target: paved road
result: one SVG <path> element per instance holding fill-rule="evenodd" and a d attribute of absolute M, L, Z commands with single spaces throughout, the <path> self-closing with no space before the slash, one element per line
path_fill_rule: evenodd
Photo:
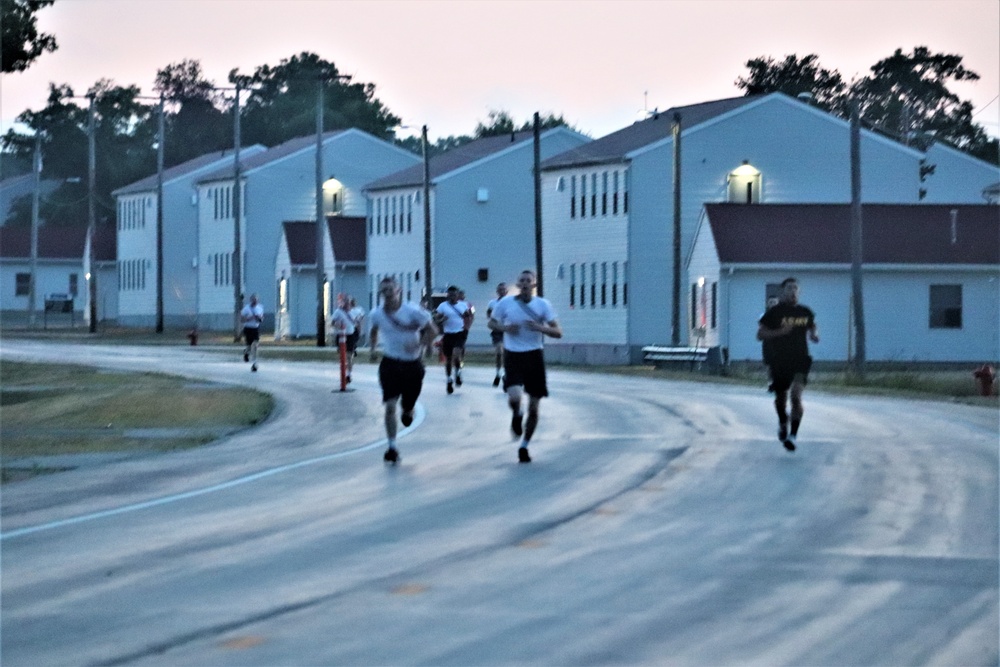
<path fill-rule="evenodd" d="M 743 665 L 997 665 L 998 657 L 998 411 L 941 403 L 808 393 L 799 451 L 789 455 L 776 443 L 768 396 L 760 389 L 554 371 L 530 465 L 517 465 L 502 393 L 491 387 L 492 371 L 470 367 L 465 386 L 447 397 L 441 368 L 430 368 L 419 419 L 400 441 L 403 465 L 383 467 L 378 391 L 373 366 L 359 366 L 351 394 L 330 393 L 336 382 L 331 365 L 264 361 L 256 375 L 235 357 L 193 348 L 61 347 L 3 340 L 0 355 L 18 359 L 64 359 L 117 368 L 150 369 L 264 388 L 278 397 L 277 414 L 263 425 L 202 449 L 100 465 L 3 487 L 1 658 L 4 665 L 612 664 Z"/>

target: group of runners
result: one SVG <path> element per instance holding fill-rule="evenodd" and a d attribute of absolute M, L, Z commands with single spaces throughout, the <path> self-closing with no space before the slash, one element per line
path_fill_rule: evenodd
<path fill-rule="evenodd" d="M 382 303 L 369 314 L 371 361 L 377 361 L 377 347 L 381 342 L 382 356 L 378 369 L 388 446 L 382 458 L 393 465 L 401 459 L 396 442 L 399 422 L 405 427 L 413 423 L 416 402 L 421 393 L 425 374 L 423 357 L 441 333 L 440 346 L 446 373 L 446 393 L 452 394 L 456 386 L 461 387 L 466 340 L 476 312 L 457 285 L 448 287 L 445 300 L 432 313 L 419 305 L 402 300 L 402 288 L 394 277 L 385 277 L 377 287 Z M 511 430 L 518 442 L 518 462 L 531 463 L 529 445 L 538 425 L 540 400 L 548 395 L 543 347 L 545 337 L 562 338 L 562 330 L 550 301 L 535 294 L 537 276 L 529 269 L 519 274 L 516 294 L 508 294 L 507 284 L 501 282 L 487 308 L 488 325 L 495 350 L 496 375 L 492 384 L 506 392 L 511 413 Z M 759 319 L 757 337 L 762 343 L 763 360 L 769 370 L 769 390 L 775 394 L 774 404 L 779 420 L 778 438 L 786 450 L 793 452 L 804 411 L 802 397 L 812 362 L 807 341 L 820 342 L 813 311 L 799 302 L 799 283 L 794 277 L 782 281 L 780 294 Z M 342 296 L 331 319 L 335 335 L 344 336 L 348 352 L 348 383 L 365 312 L 348 296 Z M 244 361 L 253 361 L 251 369 L 257 371 L 257 348 L 263 309 L 254 294 L 242 313 L 246 343 Z"/>

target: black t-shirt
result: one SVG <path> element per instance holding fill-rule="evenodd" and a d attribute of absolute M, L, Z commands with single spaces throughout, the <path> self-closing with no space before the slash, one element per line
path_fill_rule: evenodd
<path fill-rule="evenodd" d="M 814 313 L 808 307 L 798 304 L 780 303 L 767 310 L 758 322 L 768 329 L 781 329 L 787 321 L 795 327 L 789 334 L 768 340 L 767 355 L 772 363 L 779 363 L 808 358 L 807 332 L 814 326 Z"/>

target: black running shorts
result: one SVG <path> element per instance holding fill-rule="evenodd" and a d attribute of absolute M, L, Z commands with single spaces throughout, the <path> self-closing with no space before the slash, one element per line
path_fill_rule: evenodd
<path fill-rule="evenodd" d="M 455 348 L 464 349 L 468 333 L 466 330 L 453 333 L 444 333 L 441 344 L 442 353 L 446 358 L 450 358 Z"/>
<path fill-rule="evenodd" d="M 503 331 L 497 331 L 491 330 L 490 335 L 491 333 L 491 341 L 494 346 L 500 344 L 502 344 L 503 340 Z"/>
<path fill-rule="evenodd" d="M 254 342 L 259 341 L 259 327 L 244 327 L 243 332 L 246 343 L 248 346 Z"/>
<path fill-rule="evenodd" d="M 540 398 L 548 396 L 544 358 L 542 348 L 525 352 L 519 352 L 505 351 L 504 360 L 504 391 L 513 386 L 523 386 L 525 392 L 530 396 Z"/>
<path fill-rule="evenodd" d="M 771 386 L 771 390 L 775 392 L 785 392 L 791 387 L 797 376 L 801 376 L 802 384 L 806 386 L 808 379 L 808 375 L 811 368 L 812 358 L 808 356 L 804 358 L 784 361 L 774 361 L 770 366 L 771 378 L 772 382 Z"/>
<path fill-rule="evenodd" d="M 422 383 L 425 372 L 423 364 L 419 359 L 411 361 L 400 360 L 389 357 L 383 357 L 379 367 L 379 379 L 383 394 L 383 403 L 402 397 L 402 408 L 405 413 L 412 410 L 422 390 Z"/>
<path fill-rule="evenodd" d="M 345 344 L 347 352 L 353 352 L 356 348 L 360 336 L 360 332 L 356 329 L 354 333 L 347 335 Z"/>

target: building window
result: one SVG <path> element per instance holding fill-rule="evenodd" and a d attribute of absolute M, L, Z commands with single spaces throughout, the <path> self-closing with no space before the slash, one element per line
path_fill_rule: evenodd
<path fill-rule="evenodd" d="M 580 269 L 580 283 L 579 304 L 581 308 L 586 308 L 586 264 L 581 262 Z"/>
<path fill-rule="evenodd" d="M 606 308 L 607 302 L 607 263 L 602 261 L 601 268 L 601 306 Z"/>
<path fill-rule="evenodd" d="M 728 174 L 728 202 L 733 203 L 743 203 L 748 204 L 759 203 L 761 190 L 761 172 L 744 160 L 742 165 Z"/>
<path fill-rule="evenodd" d="M 576 285 L 576 265 L 571 263 L 570 270 L 570 281 L 569 304 L 571 308 L 575 307 Z"/>
<path fill-rule="evenodd" d="M 612 306 L 615 307 L 617 306 L 618 298 L 618 262 L 613 262 L 612 265 Z"/>
<path fill-rule="evenodd" d="M 617 170 L 613 172 L 613 185 L 612 208 L 612 212 L 615 216 L 618 214 L 619 198 L 619 173 Z"/>
<path fill-rule="evenodd" d="M 591 275 L 590 296 L 590 303 L 591 307 L 596 307 L 597 303 L 596 294 L 597 270 L 597 264 L 595 261 L 591 266 L 590 277 Z"/>
<path fill-rule="evenodd" d="M 608 209 L 608 173 L 606 170 L 602 175 L 602 215 L 607 215 Z"/>
<path fill-rule="evenodd" d="M 407 233 L 412 233 L 412 221 L 413 199 L 413 195 L 409 195 L 407 198 Z"/>
<path fill-rule="evenodd" d="M 623 173 L 623 213 L 627 215 L 629 208 L 629 191 L 630 173 L 627 169 Z"/>
<path fill-rule="evenodd" d="M 962 329 L 962 285 L 931 285 L 929 292 L 929 328 Z"/>
<path fill-rule="evenodd" d="M 17 273 L 15 280 L 15 296 L 28 296 L 30 291 L 31 273 Z"/>
<path fill-rule="evenodd" d="M 581 175 L 580 180 L 581 189 L 580 206 L 580 214 L 581 218 L 586 217 L 586 210 L 587 188 L 587 180 L 586 175 Z"/>
<path fill-rule="evenodd" d="M 591 175 L 591 216 L 596 218 L 597 212 L 597 174 L 596 172 Z"/>
<path fill-rule="evenodd" d="M 627 307 L 628 303 L 628 262 L 623 262 L 622 267 L 622 279 L 623 283 L 622 290 L 622 301 L 623 307 Z"/>
<path fill-rule="evenodd" d="M 571 176 L 571 195 L 570 199 L 571 207 L 570 206 L 571 219 L 576 217 L 576 175 Z"/>

